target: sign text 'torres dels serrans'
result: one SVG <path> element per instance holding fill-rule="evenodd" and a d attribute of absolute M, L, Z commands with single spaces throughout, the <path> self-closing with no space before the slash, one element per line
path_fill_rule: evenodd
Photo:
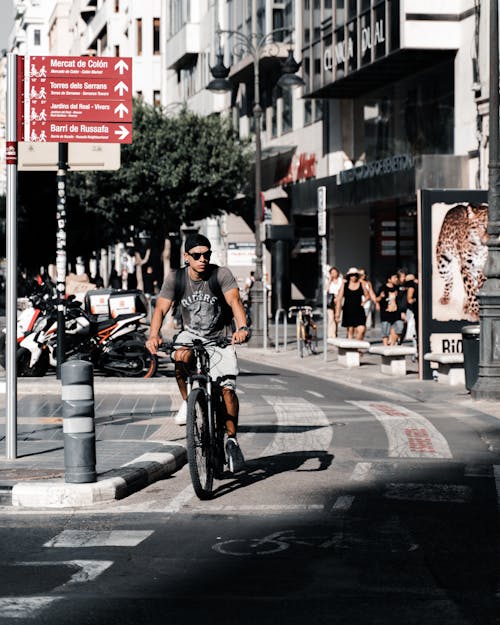
<path fill-rule="evenodd" d="M 35 56 L 26 58 L 24 73 L 24 136 L 26 141 L 35 142 L 105 142 L 130 143 L 132 139 L 132 59 L 113 57 L 65 57 Z"/>

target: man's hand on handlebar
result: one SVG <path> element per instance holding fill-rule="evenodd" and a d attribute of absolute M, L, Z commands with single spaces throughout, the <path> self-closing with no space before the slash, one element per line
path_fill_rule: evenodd
<path fill-rule="evenodd" d="M 247 327 L 241 327 L 233 333 L 232 338 L 232 344 L 240 344 L 245 342 L 249 340 L 250 336 L 250 333 Z"/>
<path fill-rule="evenodd" d="M 146 346 L 149 351 L 154 355 L 157 354 L 159 347 L 163 342 L 162 338 L 158 336 L 153 336 L 146 340 Z"/>

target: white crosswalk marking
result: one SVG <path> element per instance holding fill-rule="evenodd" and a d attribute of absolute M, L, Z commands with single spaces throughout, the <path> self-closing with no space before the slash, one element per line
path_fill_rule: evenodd
<path fill-rule="evenodd" d="M 150 536 L 154 530 L 117 530 L 105 531 L 83 530 L 65 530 L 44 544 L 44 547 L 93 547 L 100 546 L 104 547 L 113 546 L 122 546 L 131 547 L 136 546 Z"/>
<path fill-rule="evenodd" d="M 445 438 L 428 419 L 419 414 L 409 410 L 402 406 L 384 401 L 349 401 L 354 405 L 371 413 L 383 426 L 387 436 L 389 444 L 388 457 L 409 458 L 452 458 L 452 453 Z"/>
<path fill-rule="evenodd" d="M 332 507 L 332 511 L 338 512 L 345 511 L 349 510 L 354 502 L 355 498 L 354 496 L 347 495 L 345 496 L 341 496 L 337 498 Z"/>
<path fill-rule="evenodd" d="M 22 596 L 20 597 L 0 597 L 0 619 L 22 619 L 35 618 L 41 610 L 47 607 L 51 604 L 63 598 L 59 596 L 54 596 L 50 597 L 46 596 Z"/>

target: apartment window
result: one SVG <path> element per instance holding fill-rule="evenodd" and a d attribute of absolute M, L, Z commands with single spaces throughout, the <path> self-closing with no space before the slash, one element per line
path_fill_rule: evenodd
<path fill-rule="evenodd" d="M 282 133 L 285 133 L 291 131 L 293 127 L 293 98 L 291 89 L 283 89 L 281 93 L 282 99 Z"/>
<path fill-rule="evenodd" d="M 289 41 L 291 37 L 291 33 L 293 28 L 293 0 L 287 0 L 280 2 L 274 2 L 272 11 L 273 29 L 285 29 L 281 33 L 277 33 L 275 37 L 276 41 Z"/>
<path fill-rule="evenodd" d="M 173 35 L 180 31 L 185 24 L 190 21 L 190 0 L 170 0 L 170 26 L 169 24 L 170 35 Z"/>
<path fill-rule="evenodd" d="M 143 99 L 143 94 L 142 90 L 137 90 L 136 92 L 136 96 L 137 100 L 142 101 Z"/>
<path fill-rule="evenodd" d="M 160 54 L 160 18 L 153 18 L 153 54 L 157 55 Z"/>
<path fill-rule="evenodd" d="M 114 56 L 119 57 L 120 55 L 120 47 L 119 45 L 115 45 L 114 48 Z"/>
<path fill-rule="evenodd" d="M 142 54 L 142 19 L 137 17 L 136 22 L 136 52 L 137 56 L 141 56 Z"/>
<path fill-rule="evenodd" d="M 154 90 L 153 93 L 153 104 L 155 107 L 159 107 L 161 104 L 161 100 L 160 91 L 158 90 Z"/>
<path fill-rule="evenodd" d="M 40 29 L 35 29 L 34 31 L 33 38 L 33 42 L 35 46 L 40 46 L 41 42 L 41 33 Z"/>
<path fill-rule="evenodd" d="M 114 5 L 114 10 L 117 14 L 119 12 L 120 8 L 120 2 L 119 0 L 115 0 Z"/>

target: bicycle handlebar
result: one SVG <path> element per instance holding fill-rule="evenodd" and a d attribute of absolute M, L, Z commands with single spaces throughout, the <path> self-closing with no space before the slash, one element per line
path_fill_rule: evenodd
<path fill-rule="evenodd" d="M 190 341 L 183 341 L 179 342 L 173 341 L 164 341 L 165 348 L 170 350 L 182 347 L 191 348 L 214 346 L 224 348 L 231 344 L 231 339 L 224 337 L 216 337 L 218 338 L 205 340 L 206 339 L 194 339 Z"/>

